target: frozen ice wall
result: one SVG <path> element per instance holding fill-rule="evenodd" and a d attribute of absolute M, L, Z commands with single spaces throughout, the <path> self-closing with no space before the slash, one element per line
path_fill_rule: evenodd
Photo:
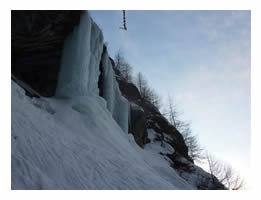
<path fill-rule="evenodd" d="M 114 75 L 114 73 L 111 62 L 108 55 L 107 51 L 105 50 L 102 56 L 103 77 L 103 92 L 102 96 L 104 97 L 107 102 L 107 106 L 108 110 L 112 113 L 114 119 L 119 125 L 123 130 L 124 132 L 128 133 L 128 118 L 129 106 L 128 102 L 125 98 L 121 96 L 121 93 L 118 84 Z"/>
<path fill-rule="evenodd" d="M 74 29 L 73 33 L 69 36 L 65 42 L 61 64 L 56 92 L 56 96 L 60 98 L 75 98 L 80 96 L 99 95 L 98 82 L 100 71 L 99 67 L 101 60 L 103 64 L 104 80 L 102 87 L 104 91 L 103 97 L 107 102 L 107 109 L 111 112 L 114 119 L 123 130 L 127 133 L 128 131 L 128 101 L 122 97 L 116 80 L 114 74 L 111 63 L 106 50 L 102 58 L 103 46 L 103 36 L 102 32 L 99 28 L 93 21 L 86 11 L 81 17 L 79 26 Z"/>
<path fill-rule="evenodd" d="M 99 94 L 98 85 L 99 69 L 99 65 L 103 48 L 103 35 L 101 31 L 97 25 L 93 21 L 88 14 L 88 12 L 84 12 L 81 17 L 79 26 L 75 28 L 73 32 L 69 35 L 65 42 L 63 52 L 57 87 L 56 92 L 56 97 L 66 97 L 85 96 L 89 94 Z"/>

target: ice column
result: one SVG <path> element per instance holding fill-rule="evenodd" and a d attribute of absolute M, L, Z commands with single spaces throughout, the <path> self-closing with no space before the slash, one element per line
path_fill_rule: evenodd
<path fill-rule="evenodd" d="M 103 77 L 103 96 L 107 102 L 107 107 L 110 112 L 111 112 L 114 119 L 119 125 L 123 130 L 124 132 L 128 133 L 128 115 L 129 107 L 128 102 L 125 98 L 121 96 L 121 93 L 118 84 L 114 75 L 114 73 L 111 62 L 108 55 L 106 49 L 102 57 Z"/>
<path fill-rule="evenodd" d="M 99 95 L 98 84 L 98 78 L 100 73 L 99 69 L 99 65 L 103 48 L 103 35 L 101 31 L 98 27 L 93 21 L 87 11 L 81 15 L 80 23 L 68 37 L 65 42 L 64 45 L 63 53 L 56 92 L 57 97 L 67 98 L 71 98 L 77 96 L 85 96 L 89 94 L 95 94 Z"/>
<path fill-rule="evenodd" d="M 95 95 L 99 95 L 98 81 L 100 73 L 100 68 L 99 70 L 101 59 L 104 73 L 103 76 L 104 81 L 102 87 L 104 92 L 103 96 L 107 103 L 107 109 L 111 112 L 114 119 L 123 130 L 127 133 L 128 131 L 128 101 L 122 97 L 116 80 L 114 74 L 111 63 L 106 50 L 102 58 L 103 46 L 103 37 L 102 32 L 89 16 L 87 12 L 81 15 L 80 23 L 68 37 L 65 42 L 64 46 L 63 53 L 56 92 L 56 97 L 63 98 L 72 98 L 82 96 Z"/>

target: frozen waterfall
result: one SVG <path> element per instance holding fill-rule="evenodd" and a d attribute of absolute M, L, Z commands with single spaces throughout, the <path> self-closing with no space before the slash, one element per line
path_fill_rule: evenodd
<path fill-rule="evenodd" d="M 105 50 L 102 56 L 103 78 L 102 76 L 103 82 L 103 89 L 102 87 L 103 92 L 102 96 L 104 97 L 107 102 L 107 106 L 108 110 L 112 113 L 113 117 L 115 120 L 123 130 L 127 133 L 128 131 L 128 120 L 129 104 L 127 100 L 123 97 L 122 98 L 121 93 L 118 84 L 114 75 L 114 73 L 111 62 L 108 55 L 107 50 Z"/>
<path fill-rule="evenodd" d="M 128 131 L 128 101 L 122 97 L 119 89 L 109 57 L 106 50 L 102 56 L 103 48 L 103 36 L 102 32 L 99 28 L 93 21 L 86 11 L 81 17 L 80 23 L 68 37 L 65 42 L 56 92 L 56 97 L 61 98 L 72 98 L 70 99 L 92 95 L 98 96 L 99 94 L 98 81 L 100 73 L 100 68 L 99 70 L 100 63 L 102 60 L 103 73 L 103 86 L 102 84 L 103 93 L 102 97 L 107 101 L 107 109 L 111 112 L 112 116 L 126 134 Z"/>
<path fill-rule="evenodd" d="M 89 94 L 99 94 L 98 86 L 99 68 L 100 61 L 103 48 L 103 35 L 98 27 L 89 16 L 88 12 L 84 12 L 81 17 L 79 26 L 75 28 L 73 32 L 69 36 L 66 40 L 64 46 L 61 64 L 56 92 L 56 97 L 67 97 L 71 98 L 77 96 L 85 96 Z"/>

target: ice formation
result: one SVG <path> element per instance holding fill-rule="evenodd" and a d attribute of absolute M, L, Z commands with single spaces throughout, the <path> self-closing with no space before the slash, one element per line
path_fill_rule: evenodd
<path fill-rule="evenodd" d="M 63 98 L 75 98 L 93 95 L 99 96 L 98 81 L 100 73 L 99 66 L 102 59 L 102 63 L 104 74 L 104 81 L 102 86 L 104 93 L 103 97 L 107 102 L 107 109 L 111 112 L 114 119 L 126 134 L 128 131 L 128 102 L 122 97 L 116 80 L 114 76 L 114 72 L 107 52 L 103 53 L 103 36 L 102 32 L 86 12 L 81 17 L 79 26 L 75 28 L 72 34 L 67 39 L 64 45 L 64 47 L 61 65 L 56 92 L 56 97 Z"/>
<path fill-rule="evenodd" d="M 128 118 L 129 106 L 128 102 L 125 98 L 121 96 L 121 93 L 117 82 L 115 78 L 114 73 L 111 62 L 108 55 L 106 49 L 102 57 L 103 77 L 103 96 L 107 102 L 107 106 L 108 110 L 112 113 L 114 119 L 119 125 L 123 130 L 126 134 L 128 131 Z"/>
<path fill-rule="evenodd" d="M 98 95 L 99 91 L 98 88 L 99 66 L 102 52 L 103 48 L 103 35 L 98 27 L 89 16 L 88 12 L 84 12 L 81 17 L 79 26 L 75 28 L 73 32 L 69 35 L 65 42 L 63 52 L 57 87 L 56 92 L 56 97 L 65 97 L 70 98 L 78 96 L 86 96 L 90 94 L 94 94 Z"/>

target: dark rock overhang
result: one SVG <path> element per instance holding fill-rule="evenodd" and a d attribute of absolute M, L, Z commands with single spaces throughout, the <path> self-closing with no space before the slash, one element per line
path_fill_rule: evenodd
<path fill-rule="evenodd" d="M 13 76 L 29 85 L 42 96 L 54 96 L 56 88 L 58 75 L 63 47 L 65 38 L 71 33 L 76 25 L 79 24 L 80 18 L 82 11 L 64 11 L 60 10 L 58 11 L 52 10 L 40 11 L 34 10 L 11 10 L 11 71 Z"/>

